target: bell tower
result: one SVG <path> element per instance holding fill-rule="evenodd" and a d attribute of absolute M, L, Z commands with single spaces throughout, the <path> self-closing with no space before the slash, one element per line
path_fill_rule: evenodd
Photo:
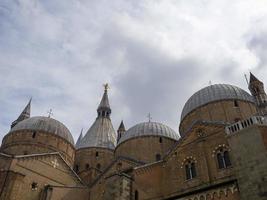
<path fill-rule="evenodd" d="M 257 104 L 258 114 L 265 116 L 267 115 L 267 97 L 266 93 L 264 89 L 264 84 L 250 72 L 250 74 L 249 89 L 251 93 L 255 100 L 256 106 Z"/>

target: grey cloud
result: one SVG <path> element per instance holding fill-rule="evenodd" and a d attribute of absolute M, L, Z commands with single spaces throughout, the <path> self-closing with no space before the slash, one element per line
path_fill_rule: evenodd
<path fill-rule="evenodd" d="M 32 95 L 33 99 L 33 115 L 46 115 L 49 108 L 53 108 L 55 118 L 61 121 L 69 127 L 76 139 L 81 128 L 88 129 L 96 117 L 96 109 L 103 91 L 102 86 L 104 82 L 111 82 L 110 100 L 113 110 L 112 117 L 115 128 L 119 125 L 120 120 L 124 119 L 128 128 L 136 123 L 147 120 L 146 115 L 150 111 L 154 120 L 165 123 L 177 131 L 182 108 L 187 99 L 197 90 L 207 85 L 210 79 L 213 83 L 224 82 L 246 87 L 243 77 L 244 65 L 248 59 L 252 64 L 257 57 L 260 61 L 259 67 L 252 70 L 262 78 L 267 77 L 266 62 L 266 30 L 259 35 L 250 22 L 261 17 L 259 27 L 264 19 L 263 14 L 265 10 L 253 0 L 247 2 L 262 9 L 256 13 L 244 8 L 237 12 L 230 12 L 226 19 L 222 18 L 220 13 L 224 13 L 224 4 L 219 6 L 213 1 L 206 1 L 205 5 L 200 8 L 189 2 L 159 1 L 125 1 L 117 0 L 113 1 L 101 0 L 94 1 L 76 0 L 59 1 L 53 0 L 42 1 L 20 0 L 14 1 L 4 0 L 0 2 L 0 78 L 1 82 L 0 99 L 0 135 L 4 136 L 9 129 L 10 124 L 17 116 Z M 235 27 L 235 33 L 232 39 L 232 31 L 228 27 Z M 249 33 L 251 37 L 247 38 L 240 37 Z M 221 32 L 216 34 L 211 31 L 218 29 Z M 248 49 L 252 50 L 253 54 L 248 54 Z M 230 26 L 223 26 L 226 22 Z M 233 5 L 225 3 L 225 6 Z M 237 10 L 233 6 L 231 10 Z"/>
<path fill-rule="evenodd" d="M 257 66 L 259 68 L 266 68 L 267 62 L 267 32 L 264 32 L 256 34 L 248 41 L 248 46 L 256 55 L 259 58 L 259 62 Z"/>

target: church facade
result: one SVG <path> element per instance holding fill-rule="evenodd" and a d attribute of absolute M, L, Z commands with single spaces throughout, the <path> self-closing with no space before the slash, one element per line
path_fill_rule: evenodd
<path fill-rule="evenodd" d="M 117 131 L 114 130 L 111 119 L 111 108 L 108 97 L 108 88 L 106 84 L 103 96 L 96 112 L 96 119 L 89 129 L 84 135 L 81 133 L 76 143 L 67 127 L 60 122 L 50 117 L 36 116 L 31 117 L 31 100 L 20 115 L 11 125 L 11 129 L 3 138 L 0 150 L 0 200 L 172 200 L 267 200 L 267 96 L 265 92 L 263 83 L 250 73 L 249 88 L 251 95 L 239 87 L 227 84 L 216 84 L 203 88 L 191 96 L 185 104 L 181 114 L 179 126 L 179 134 L 166 125 L 154 121 L 143 122 L 127 129 L 122 121 Z"/>

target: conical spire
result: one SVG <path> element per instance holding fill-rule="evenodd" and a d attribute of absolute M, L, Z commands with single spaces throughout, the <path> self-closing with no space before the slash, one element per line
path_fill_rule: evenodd
<path fill-rule="evenodd" d="M 110 149 L 115 149 L 116 141 L 116 133 L 114 129 L 110 118 L 111 110 L 109 103 L 107 91 L 108 89 L 108 84 L 105 84 L 104 87 L 105 88 L 103 96 L 97 110 L 98 116 L 95 121 L 86 133 L 79 143 L 77 141 L 76 148 L 78 149 L 83 148 L 94 147 L 98 147 Z"/>
<path fill-rule="evenodd" d="M 83 137 L 83 129 L 82 127 L 80 134 L 76 143 L 76 145 L 77 147 L 80 143 Z"/>
<path fill-rule="evenodd" d="M 109 104 L 108 93 L 109 92 L 107 92 L 109 88 L 108 84 L 104 84 L 104 93 L 102 97 L 101 101 L 97 109 L 98 115 L 98 117 L 109 117 L 111 113 L 111 109 Z"/>
<path fill-rule="evenodd" d="M 254 82 L 255 81 L 262 82 L 260 81 L 259 80 L 259 79 L 255 77 L 257 76 L 253 75 L 250 71 L 250 83 Z"/>
<path fill-rule="evenodd" d="M 125 128 L 123 120 L 122 120 L 119 126 L 118 130 L 123 131 L 125 131 Z"/>
<path fill-rule="evenodd" d="M 126 130 L 124 125 L 123 120 L 122 120 L 117 131 L 117 144 L 118 142 L 122 136 L 125 132 Z"/>
<path fill-rule="evenodd" d="M 31 97 L 28 103 L 22 112 L 17 119 L 13 122 L 12 121 L 11 128 L 12 128 L 18 123 L 21 121 L 25 120 L 26 119 L 30 118 L 31 108 L 31 103 L 32 99 Z"/>

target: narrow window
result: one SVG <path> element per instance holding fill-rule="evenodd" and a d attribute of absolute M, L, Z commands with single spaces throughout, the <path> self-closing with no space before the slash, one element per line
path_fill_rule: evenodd
<path fill-rule="evenodd" d="M 77 165 L 75 165 L 74 170 L 77 174 L 79 171 L 79 166 Z"/>
<path fill-rule="evenodd" d="M 99 156 L 99 152 L 96 152 L 95 155 L 97 158 Z"/>
<path fill-rule="evenodd" d="M 35 138 L 36 136 L 36 132 L 35 130 L 32 134 L 32 138 Z"/>
<path fill-rule="evenodd" d="M 88 162 L 85 166 L 85 169 L 88 170 L 89 169 L 89 165 Z"/>
<path fill-rule="evenodd" d="M 139 194 L 137 190 L 135 192 L 134 198 L 135 200 L 139 200 Z"/>
<path fill-rule="evenodd" d="M 186 180 L 187 180 L 191 179 L 190 168 L 188 164 L 186 166 L 185 164 L 186 176 Z"/>
<path fill-rule="evenodd" d="M 227 167 L 231 166 L 231 160 L 230 162 L 229 152 L 227 151 L 225 151 L 224 154 L 225 166 Z"/>
<path fill-rule="evenodd" d="M 159 138 L 159 143 L 162 143 L 162 137 Z"/>
<path fill-rule="evenodd" d="M 195 178 L 196 176 L 196 169 L 194 161 L 191 165 L 191 170 L 192 178 Z"/>
<path fill-rule="evenodd" d="M 219 169 L 225 168 L 223 157 L 221 153 L 218 153 L 217 156 L 217 158 Z"/>
<path fill-rule="evenodd" d="M 238 101 L 236 100 L 234 100 L 234 107 L 239 107 Z"/>
<path fill-rule="evenodd" d="M 195 178 L 197 175 L 196 171 L 196 167 L 195 162 L 191 161 L 188 161 L 186 165 L 185 166 L 186 176 L 186 180 L 189 180 Z"/>
<path fill-rule="evenodd" d="M 161 159 L 161 155 L 160 154 L 156 154 L 156 161 L 162 160 Z"/>
<path fill-rule="evenodd" d="M 217 154 L 217 160 L 219 169 L 223 169 L 228 167 L 232 165 L 231 164 L 229 153 L 227 150 L 220 149 L 218 153 Z"/>
<path fill-rule="evenodd" d="M 31 189 L 33 190 L 37 190 L 38 186 L 39 185 L 35 182 L 34 181 L 31 185 Z"/>

